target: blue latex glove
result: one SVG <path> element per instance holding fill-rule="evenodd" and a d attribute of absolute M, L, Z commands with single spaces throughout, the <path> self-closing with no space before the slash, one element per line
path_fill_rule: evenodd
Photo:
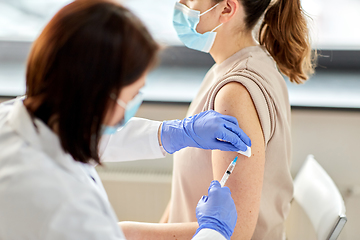
<path fill-rule="evenodd" d="M 198 221 L 199 227 L 196 232 L 195 235 L 202 229 L 207 228 L 215 230 L 223 235 L 225 238 L 229 240 L 233 233 L 237 220 L 237 213 L 235 204 L 231 196 L 230 188 L 226 187 L 222 187 L 218 181 L 212 181 L 208 190 L 208 196 L 203 196 L 200 200 L 197 206 L 196 211 L 196 216 Z"/>
<path fill-rule="evenodd" d="M 218 149 L 224 151 L 246 151 L 247 146 L 251 146 L 250 138 L 240 129 L 236 118 L 231 116 L 223 115 L 212 110 L 209 110 L 181 120 L 164 121 L 162 125 L 161 134 L 161 139 L 164 149 L 169 153 L 173 153 L 185 147 L 193 147 L 205 149 Z M 220 142 L 218 139 L 224 140 Z"/>

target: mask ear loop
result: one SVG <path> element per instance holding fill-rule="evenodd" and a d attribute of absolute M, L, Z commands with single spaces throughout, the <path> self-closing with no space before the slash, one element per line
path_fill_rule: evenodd
<path fill-rule="evenodd" d="M 212 30 L 210 31 L 213 32 L 217 30 L 217 29 L 223 25 L 223 23 L 222 23 L 216 27 Z"/>
<path fill-rule="evenodd" d="M 117 98 L 116 103 L 122 107 L 122 108 L 126 109 L 127 105 L 127 104 L 120 99 L 118 99 Z"/>
<path fill-rule="evenodd" d="M 127 104 L 120 99 L 117 99 L 116 95 L 113 93 L 111 95 L 110 93 L 110 98 L 114 100 L 115 102 L 123 108 L 126 109 Z"/>
<path fill-rule="evenodd" d="M 215 8 L 220 4 L 220 2 L 218 3 L 211 8 L 204 12 L 199 15 L 200 16 L 201 16 L 209 12 Z M 217 30 L 217 29 L 223 25 L 223 23 L 222 23 L 216 27 L 212 30 L 210 31 L 213 32 Z"/>
<path fill-rule="evenodd" d="M 201 16 L 209 12 L 219 5 L 220 3 L 221 2 L 218 3 L 211 8 L 200 14 L 199 16 Z"/>

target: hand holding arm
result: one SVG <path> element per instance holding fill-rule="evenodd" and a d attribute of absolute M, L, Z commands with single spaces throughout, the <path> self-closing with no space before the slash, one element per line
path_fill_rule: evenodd
<path fill-rule="evenodd" d="M 223 115 L 217 112 L 210 110 L 198 114 L 181 120 L 164 121 L 161 127 L 161 142 L 165 150 L 169 153 L 173 153 L 185 147 L 195 147 L 205 149 L 218 149 L 224 151 L 247 151 L 247 146 L 251 146 L 251 142 L 248 136 L 240 129 L 236 118 L 231 116 Z"/>

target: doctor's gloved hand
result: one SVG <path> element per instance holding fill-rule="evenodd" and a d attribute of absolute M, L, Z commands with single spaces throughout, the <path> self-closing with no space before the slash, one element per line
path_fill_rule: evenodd
<path fill-rule="evenodd" d="M 230 188 L 226 187 L 222 187 L 218 181 L 212 181 L 208 190 L 208 196 L 203 196 L 198 203 L 196 209 L 196 216 L 198 221 L 199 227 L 196 232 L 195 235 L 202 229 L 208 228 L 216 231 L 220 233 L 228 240 L 229 240 L 233 233 L 237 220 L 237 213 L 235 204 L 231 196 Z"/>
<path fill-rule="evenodd" d="M 161 139 L 164 149 L 169 153 L 173 153 L 185 147 L 192 147 L 215 150 L 216 149 L 224 151 L 247 151 L 247 146 L 251 146 L 250 138 L 240 129 L 236 118 L 231 116 L 223 115 L 213 110 L 209 110 L 181 120 L 164 121 L 162 125 L 161 134 Z"/>

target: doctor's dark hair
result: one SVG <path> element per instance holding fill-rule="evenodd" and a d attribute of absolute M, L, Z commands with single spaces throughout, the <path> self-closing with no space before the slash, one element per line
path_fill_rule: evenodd
<path fill-rule="evenodd" d="M 260 18 L 264 15 L 263 23 L 261 23 L 258 40 L 261 45 L 265 46 L 267 50 L 275 60 L 279 69 L 284 75 L 288 76 L 291 82 L 302 83 L 307 80 L 310 75 L 314 72 L 314 67 L 315 54 L 312 54 L 309 31 L 307 24 L 307 16 L 302 9 L 300 0 L 238 0 L 243 6 L 245 13 L 245 25 L 248 30 L 253 30 Z M 216 3 L 224 0 L 214 0 Z"/>
<path fill-rule="evenodd" d="M 119 94 L 122 88 L 135 82 L 150 68 L 155 64 L 157 56 L 158 46 L 142 23 L 131 12 L 114 1 L 108 0 L 76 0 L 60 10 L 47 25 L 33 45 L 28 60 L 26 78 L 26 93 L 28 98 L 40 100 L 40 105 L 26 106 L 32 115 L 40 119 L 51 127 L 57 126 L 56 132 L 59 136 L 64 151 L 72 155 L 75 160 L 86 163 L 92 160 L 100 164 L 98 145 L 101 135 L 101 125 L 105 117 L 107 109 L 115 108 L 115 102 L 109 98 L 111 93 Z"/>

